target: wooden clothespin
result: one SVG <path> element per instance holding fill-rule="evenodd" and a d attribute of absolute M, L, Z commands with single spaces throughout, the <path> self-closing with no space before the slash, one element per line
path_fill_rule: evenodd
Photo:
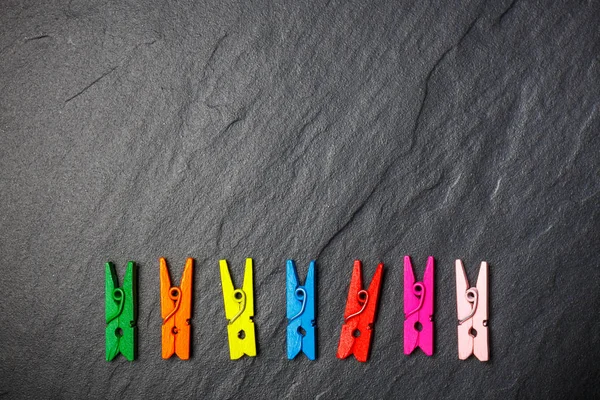
<path fill-rule="evenodd" d="M 473 354 L 481 361 L 489 361 L 488 331 L 488 264 L 484 261 L 481 263 L 476 287 L 469 287 L 468 279 L 462 262 L 459 258 L 455 264 L 457 304 L 458 328 L 458 347 L 459 359 L 464 360 Z"/>
<path fill-rule="evenodd" d="M 228 323 L 227 329 L 230 353 L 230 359 L 234 360 L 241 358 L 244 354 L 252 357 L 256 356 L 256 350 L 255 329 L 253 320 L 254 312 L 253 285 L 253 262 L 251 258 L 246 259 L 244 278 L 242 289 L 235 289 L 231 277 L 227 262 L 226 260 L 220 260 L 220 271 L 223 294 L 225 313 Z"/>
<path fill-rule="evenodd" d="M 120 352 L 128 361 L 134 361 L 136 354 L 136 336 L 137 332 L 136 323 L 136 319 L 137 315 L 136 310 L 137 296 L 136 283 L 136 271 L 134 262 L 128 262 L 122 286 L 118 287 L 118 279 L 115 266 L 110 262 L 105 263 L 105 308 L 106 328 L 105 332 L 106 342 L 106 360 L 111 362 Z"/>
<path fill-rule="evenodd" d="M 316 283 L 316 262 L 311 260 L 304 285 L 300 285 L 295 264 L 293 260 L 287 260 L 286 273 L 286 288 L 287 310 L 288 325 L 287 330 L 287 353 L 288 359 L 294 359 L 301 351 L 311 360 L 316 360 L 316 323 L 315 319 L 316 311 L 315 291 Z"/>
<path fill-rule="evenodd" d="M 404 352 L 406 355 L 410 354 L 419 346 L 427 356 L 432 356 L 434 351 L 434 325 L 433 321 L 434 303 L 434 259 L 432 256 L 428 257 L 427 264 L 422 281 L 416 282 L 411 260 L 409 256 L 404 256 L 404 311 L 405 315 L 404 328 Z"/>
<path fill-rule="evenodd" d="M 338 358 L 343 359 L 353 354 L 358 361 L 363 362 L 367 361 L 369 354 L 378 300 L 383 272 L 383 263 L 379 264 L 367 291 L 363 289 L 361 272 L 362 268 L 360 260 L 355 260 L 344 316 L 344 321 L 341 332 L 337 353 Z"/>
<path fill-rule="evenodd" d="M 175 286 L 171 286 L 168 267 L 165 258 L 160 258 L 160 282 L 161 304 L 162 330 L 162 359 L 168 359 L 175 353 L 180 359 L 185 360 L 189 359 L 190 355 L 190 346 L 191 326 L 190 326 L 192 303 L 193 263 L 192 257 L 187 259 L 180 285 L 179 287 Z"/>

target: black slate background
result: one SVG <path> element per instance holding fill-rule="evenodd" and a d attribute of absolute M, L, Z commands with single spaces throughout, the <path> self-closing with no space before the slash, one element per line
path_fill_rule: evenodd
<path fill-rule="evenodd" d="M 599 207 L 600 3 L 596 1 L 477 1 L 463 2 L 325 1 L 249 2 L 203 1 L 5 1 L 0 2 L 0 247 L 2 282 L 0 309 L 0 392 L 3 398 L 459 398 L 598 398 L 600 375 Z M 367 282 L 381 259 L 386 271 L 370 362 L 365 364 L 334 358 L 354 258 L 363 259 Z M 462 257 L 473 282 L 482 259 L 490 263 L 491 338 L 492 358 L 488 363 L 457 358 L 453 261 Z M 139 264 L 139 358 L 104 362 L 104 261 L 116 262 L 121 278 L 128 259 Z M 161 360 L 158 257 L 166 256 L 177 283 L 187 256 L 196 258 L 192 360 Z M 402 256 L 411 253 L 419 277 L 429 254 L 436 256 L 436 352 L 434 357 L 402 354 Z M 318 259 L 318 361 L 285 359 L 285 258 L 295 258 L 303 277 L 310 259 Z M 237 280 L 241 281 L 244 257 L 254 257 L 258 358 L 229 361 L 217 259 L 226 257 Z"/>

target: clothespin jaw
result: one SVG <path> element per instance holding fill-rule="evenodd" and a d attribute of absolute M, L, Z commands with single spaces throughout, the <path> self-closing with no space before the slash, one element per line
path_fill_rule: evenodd
<path fill-rule="evenodd" d="M 287 311 L 288 326 L 287 327 L 287 355 L 290 360 L 296 357 L 301 351 L 311 360 L 316 360 L 316 322 L 315 318 L 316 314 L 315 310 L 316 306 L 315 296 L 316 280 L 315 272 L 316 262 L 311 260 L 304 285 L 300 285 L 295 264 L 293 260 L 287 260 L 286 267 L 286 289 Z"/>
<path fill-rule="evenodd" d="M 160 284 L 161 304 L 162 330 L 162 359 L 168 359 L 175 353 L 181 360 L 187 360 L 190 358 L 191 328 L 190 324 L 192 303 L 193 263 L 193 258 L 187 258 L 179 288 L 178 286 L 172 286 L 167 265 L 165 258 L 160 258 Z"/>
<path fill-rule="evenodd" d="M 337 353 L 338 358 L 343 359 L 353 354 L 358 361 L 362 362 L 366 362 L 368 358 L 370 349 L 371 339 L 373 331 L 378 300 L 383 272 L 383 263 L 379 264 L 369 286 L 369 290 L 362 289 L 362 266 L 360 260 L 355 260 L 344 316 L 344 324 L 343 322 Z"/>
<path fill-rule="evenodd" d="M 111 362 L 120 352 L 128 361 L 134 361 L 136 354 L 136 336 L 137 332 L 136 323 L 137 316 L 136 309 L 137 296 L 136 279 L 136 270 L 134 262 L 128 262 L 122 285 L 119 287 L 115 265 L 109 261 L 105 265 L 105 310 L 106 328 L 105 332 L 106 340 L 106 360 Z"/>
<path fill-rule="evenodd" d="M 473 354 L 481 361 L 489 361 L 488 329 L 488 264 L 484 260 L 481 264 L 476 287 L 469 287 L 468 279 L 463 264 L 461 260 L 456 260 L 455 266 L 456 284 L 458 325 L 458 347 L 459 359 L 464 360 Z"/>
<path fill-rule="evenodd" d="M 251 258 L 246 259 L 244 278 L 242 289 L 234 289 L 234 287 L 226 260 L 219 260 L 225 312 L 227 318 L 229 322 L 227 328 L 230 353 L 230 359 L 234 360 L 241 358 L 244 354 L 252 357 L 256 356 L 256 348 L 255 329 L 253 320 L 254 312 L 253 283 L 253 262 Z"/>
<path fill-rule="evenodd" d="M 404 256 L 404 311 L 405 315 L 404 328 L 404 353 L 407 355 L 412 353 L 416 347 L 420 347 L 426 355 L 431 356 L 434 350 L 434 326 L 433 322 L 434 302 L 434 259 L 432 256 L 428 257 L 427 264 L 422 282 L 415 282 L 415 278 L 410 256 Z"/>

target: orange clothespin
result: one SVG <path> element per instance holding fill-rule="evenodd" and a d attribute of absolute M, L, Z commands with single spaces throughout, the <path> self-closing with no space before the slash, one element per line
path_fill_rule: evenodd
<path fill-rule="evenodd" d="M 192 302 L 193 261 L 192 257 L 187 259 L 180 285 L 179 287 L 171 285 L 167 263 L 165 258 L 160 258 L 161 313 L 162 321 L 162 359 L 168 359 L 175 353 L 180 359 L 185 360 L 189 359 L 190 353 L 190 347 L 191 327 L 190 325 Z"/>

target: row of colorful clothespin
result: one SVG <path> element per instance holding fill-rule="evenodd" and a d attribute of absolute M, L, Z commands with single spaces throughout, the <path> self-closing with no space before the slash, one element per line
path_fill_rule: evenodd
<path fill-rule="evenodd" d="M 336 357 L 343 359 L 352 355 L 361 363 L 368 360 L 383 272 L 383 263 L 379 264 L 367 290 L 363 288 L 361 262 L 357 259 L 354 264 Z M 481 263 L 477 285 L 470 287 L 462 261 L 457 259 L 455 265 L 458 326 L 458 358 L 462 360 L 473 354 L 481 361 L 487 361 L 489 357 L 488 336 L 488 265 L 485 261 Z M 136 338 L 136 271 L 134 262 L 129 262 L 122 285 L 119 288 L 115 266 L 109 262 L 105 265 L 106 283 L 106 358 L 108 362 L 121 353 L 130 361 L 135 360 Z M 180 285 L 172 286 L 166 261 L 162 257 L 159 261 L 162 327 L 162 357 L 167 360 L 174 354 L 185 361 L 190 355 L 190 325 L 192 304 L 193 258 L 187 259 Z M 287 260 L 286 267 L 287 335 L 287 357 L 293 360 L 301 351 L 311 360 L 316 360 L 316 262 L 311 260 L 304 284 L 300 284 L 294 260 Z M 434 258 L 429 256 L 422 281 L 416 281 L 410 257 L 404 256 L 404 354 L 410 354 L 419 346 L 428 357 L 434 353 Z M 253 261 L 248 257 L 245 264 L 244 280 L 241 288 L 234 288 L 226 259 L 219 262 L 231 360 L 244 356 L 256 356 L 256 342 L 254 322 Z"/>

